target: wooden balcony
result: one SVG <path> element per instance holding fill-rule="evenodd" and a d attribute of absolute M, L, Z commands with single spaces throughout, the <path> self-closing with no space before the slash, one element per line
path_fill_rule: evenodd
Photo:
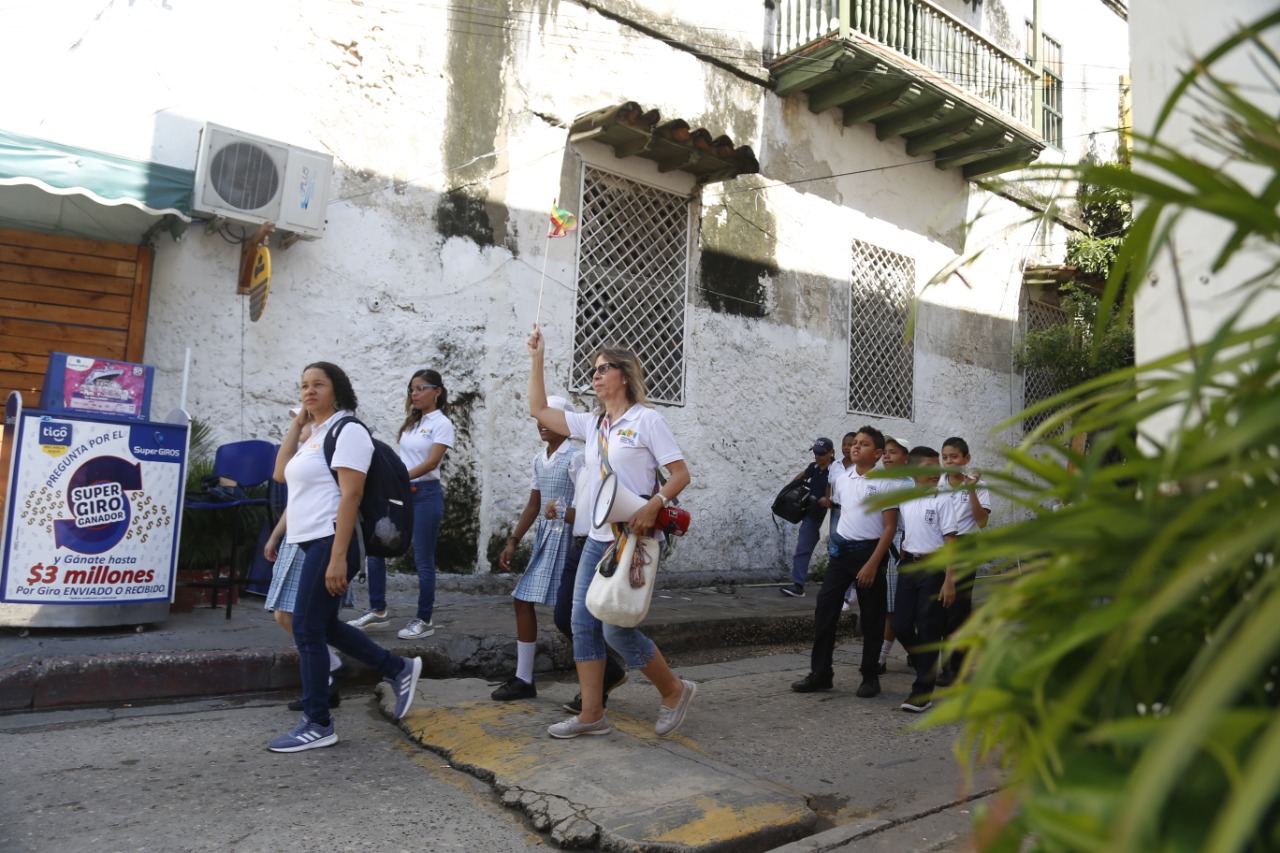
<path fill-rule="evenodd" d="M 1020 168 L 1035 160 L 1046 145 L 1037 125 L 1039 75 L 1035 70 L 927 0 L 774 0 L 771 13 L 772 55 L 766 62 L 780 96 L 806 92 L 813 113 L 840 107 L 844 125 L 873 122 L 878 138 L 903 137 L 909 156 L 930 156 L 941 170 L 960 169 L 970 180 Z"/>

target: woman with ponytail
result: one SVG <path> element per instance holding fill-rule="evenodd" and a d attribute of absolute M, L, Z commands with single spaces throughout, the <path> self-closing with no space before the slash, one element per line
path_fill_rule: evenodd
<path fill-rule="evenodd" d="M 435 551 L 444 511 L 440 466 L 448 449 L 454 446 L 455 430 L 447 415 L 449 411 L 448 393 L 441 375 L 436 370 L 424 369 L 415 372 L 409 381 L 405 405 L 406 417 L 399 431 L 399 455 L 407 467 L 414 495 L 413 555 L 419 581 L 419 594 L 416 614 L 398 634 L 401 639 L 420 639 L 434 634 L 433 615 L 436 581 Z M 349 623 L 363 631 L 387 626 L 391 623 L 386 608 L 386 570 L 384 558 L 369 557 L 368 564 L 370 611 Z"/>

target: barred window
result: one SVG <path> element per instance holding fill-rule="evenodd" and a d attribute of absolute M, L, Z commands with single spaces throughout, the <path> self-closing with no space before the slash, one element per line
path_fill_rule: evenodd
<path fill-rule="evenodd" d="M 905 339 L 910 308 L 914 299 L 915 267 L 913 259 L 855 239 L 853 243 L 850 315 L 848 411 L 911 420 L 914 415 L 914 342 Z"/>
<path fill-rule="evenodd" d="M 584 167 L 580 222 L 574 348 L 571 385 L 580 390 L 590 390 L 589 358 L 604 343 L 617 343 L 634 350 L 644 366 L 649 399 L 655 402 L 683 405 L 691 205 L 688 198 L 588 166 Z"/>
<path fill-rule="evenodd" d="M 1046 142 L 1059 150 L 1063 149 L 1063 80 L 1062 47 L 1058 41 L 1042 32 L 1041 38 L 1042 92 L 1041 132 Z M 1034 25 L 1027 20 L 1025 58 L 1028 64 L 1034 65 L 1033 44 Z"/>
<path fill-rule="evenodd" d="M 1061 306 L 1029 299 L 1024 316 L 1024 333 L 1032 331 L 1042 331 L 1068 323 L 1069 319 L 1067 312 Z M 1024 407 L 1028 407 L 1054 396 L 1062 390 L 1055 381 L 1050 370 L 1040 369 L 1025 369 L 1023 379 L 1023 398 Z M 1029 432 L 1043 423 L 1052 412 L 1044 412 L 1023 420 L 1023 430 Z"/>

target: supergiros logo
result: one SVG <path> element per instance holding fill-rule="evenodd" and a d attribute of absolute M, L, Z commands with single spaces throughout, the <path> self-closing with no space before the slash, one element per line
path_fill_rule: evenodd
<path fill-rule="evenodd" d="M 38 443 L 42 451 L 50 457 L 58 458 L 66 454 L 69 450 L 72 442 L 73 428 L 72 423 L 55 421 L 47 416 L 43 416 L 39 423 Z"/>
<path fill-rule="evenodd" d="M 131 504 L 126 492 L 142 489 L 141 465 L 117 457 L 103 456 L 88 460 L 69 478 L 66 497 L 70 517 L 54 521 L 55 546 L 84 554 L 100 554 L 113 548 L 126 534 L 131 518 Z"/>

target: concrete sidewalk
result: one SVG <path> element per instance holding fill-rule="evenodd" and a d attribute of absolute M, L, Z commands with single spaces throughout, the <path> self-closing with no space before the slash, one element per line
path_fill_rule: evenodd
<path fill-rule="evenodd" d="M 245 595 L 226 620 L 223 608 L 200 607 L 189 613 L 173 612 L 164 623 L 136 628 L 32 629 L 27 637 L 13 629 L 0 629 L 0 712 L 76 706 L 115 704 L 298 689 L 300 683 L 294 644 L 262 607 L 262 598 Z M 414 641 L 400 640 L 395 633 L 415 614 L 416 579 L 402 576 L 389 578 L 388 605 L 392 627 L 371 631 L 369 636 L 399 655 L 423 657 L 425 678 L 437 679 L 468 676 L 505 680 L 514 670 L 515 622 L 509 593 L 495 592 L 508 578 L 488 578 L 482 593 L 443 589 L 437 593 L 434 636 Z M 710 588 L 657 590 L 644 629 L 667 653 L 747 645 L 812 641 L 814 594 L 798 600 L 779 594 L 777 586 L 725 586 Z M 554 626 L 549 608 L 539 608 L 538 673 L 572 669 L 571 648 Z M 855 620 L 851 615 L 844 623 L 843 636 L 852 636 Z M 376 681 L 357 666 L 354 681 Z M 349 620 L 364 611 L 347 609 L 342 616 Z M 363 588 L 359 590 L 361 606 L 367 601 Z M 442 577 L 442 587 L 458 581 Z"/>

